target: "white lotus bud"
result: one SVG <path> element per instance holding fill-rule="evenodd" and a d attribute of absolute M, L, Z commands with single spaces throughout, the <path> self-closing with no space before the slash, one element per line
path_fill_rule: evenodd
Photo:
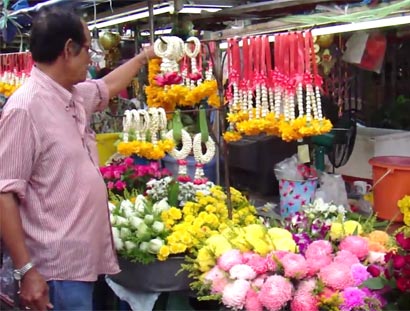
<path fill-rule="evenodd" d="M 110 214 L 110 221 L 111 225 L 115 225 L 116 223 L 116 216 L 112 214 Z"/>
<path fill-rule="evenodd" d="M 118 238 L 114 238 L 113 241 L 114 239 L 114 245 L 116 250 L 118 250 L 118 251 L 123 249 L 124 245 L 123 241 L 122 240 Z"/>
<path fill-rule="evenodd" d="M 159 234 L 160 233 L 164 231 L 165 227 L 164 223 L 159 221 L 154 221 L 153 225 L 152 226 L 153 231 Z"/>
<path fill-rule="evenodd" d="M 113 203 L 109 202 L 108 201 L 108 205 L 109 211 L 113 211 L 116 207 Z"/>
<path fill-rule="evenodd" d="M 125 217 L 119 216 L 117 214 L 116 218 L 115 223 L 116 221 L 116 225 L 121 226 L 125 226 L 129 224 L 129 223 L 128 219 L 124 218 Z"/>
<path fill-rule="evenodd" d="M 153 209 L 154 213 L 158 214 L 158 215 L 162 213 L 164 211 L 168 210 L 170 207 L 167 201 L 167 198 L 163 198 L 163 199 L 158 202 L 157 202 L 153 205 Z"/>
<path fill-rule="evenodd" d="M 128 200 L 123 200 L 120 205 L 120 209 L 123 213 L 124 209 L 126 209 L 133 208 L 133 204 L 130 200 L 126 199 Z"/>
<path fill-rule="evenodd" d="M 149 244 L 148 242 L 141 242 L 139 246 L 139 249 L 144 252 L 148 252 L 148 248 Z"/>
<path fill-rule="evenodd" d="M 129 220 L 130 224 L 133 228 L 137 229 L 139 226 L 143 221 L 142 219 L 136 216 L 132 216 Z"/>
<path fill-rule="evenodd" d="M 149 214 L 150 215 L 145 215 L 144 220 L 144 221 L 147 225 L 151 225 L 154 221 L 154 216 Z"/>
<path fill-rule="evenodd" d="M 129 251 L 130 251 L 136 248 L 137 246 L 134 242 L 128 241 L 126 241 L 124 242 L 126 250 Z"/>
<path fill-rule="evenodd" d="M 120 232 L 118 228 L 116 227 L 112 227 L 112 231 L 113 239 L 119 239 L 120 237 Z"/>
<path fill-rule="evenodd" d="M 149 241 L 148 249 L 148 252 L 153 254 L 157 254 L 162 246 L 164 245 L 164 241 L 162 239 L 156 238 Z"/>
<path fill-rule="evenodd" d="M 138 216 L 140 216 L 144 215 L 145 211 L 146 204 L 146 200 L 144 196 L 142 195 L 138 195 L 135 202 L 135 211 Z"/>
<path fill-rule="evenodd" d="M 120 238 L 124 239 L 131 235 L 131 231 L 127 228 L 123 227 L 120 230 Z"/>

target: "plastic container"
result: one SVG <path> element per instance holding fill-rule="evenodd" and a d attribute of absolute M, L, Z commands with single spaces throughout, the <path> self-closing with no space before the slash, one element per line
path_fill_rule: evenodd
<path fill-rule="evenodd" d="M 99 164 L 100 166 L 104 166 L 109 159 L 117 150 L 116 146 L 114 145 L 115 143 L 119 138 L 119 133 L 103 133 L 101 134 L 97 134 L 96 136 L 97 146 L 99 158 Z"/>
<path fill-rule="evenodd" d="M 375 157 L 369 160 L 369 162 L 373 168 L 373 182 L 374 204 L 374 210 L 379 218 L 395 221 L 402 221 L 403 217 L 397 205 L 398 200 L 402 199 L 406 195 L 410 195 L 410 157 L 398 156 L 383 156 L 381 157 Z"/>
<path fill-rule="evenodd" d="M 284 218 L 294 215 L 296 212 L 300 211 L 302 206 L 308 204 L 313 201 L 318 184 L 318 178 L 313 178 L 306 180 L 289 180 L 281 179 L 279 182 L 280 206 L 280 216 Z"/>
<path fill-rule="evenodd" d="M 175 159 L 169 155 L 166 155 L 162 160 L 163 166 L 169 170 L 175 178 L 177 176 L 178 172 L 178 165 L 176 159 Z M 205 164 L 203 169 L 204 169 L 205 176 L 211 181 L 215 183 L 216 181 L 216 157 L 214 157 L 209 163 Z M 186 158 L 187 164 L 187 172 L 191 179 L 194 179 L 195 173 L 195 166 L 196 162 L 193 156 L 189 156 Z"/>

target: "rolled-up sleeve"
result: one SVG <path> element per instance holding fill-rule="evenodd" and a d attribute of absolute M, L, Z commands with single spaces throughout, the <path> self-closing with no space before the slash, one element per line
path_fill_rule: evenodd
<path fill-rule="evenodd" d="M 11 192 L 17 194 L 20 199 L 24 199 L 26 191 L 27 183 L 30 179 L 32 171 L 38 152 L 38 146 L 36 149 L 39 140 L 31 119 L 26 110 L 20 109 L 12 109 L 7 111 L 4 111 L 0 119 L 0 193 Z"/>
<path fill-rule="evenodd" d="M 84 82 L 77 84 L 76 87 L 77 90 L 84 101 L 83 105 L 88 115 L 90 115 L 95 112 L 104 110 L 108 106 L 109 100 L 109 93 L 108 88 L 104 80 L 100 79 L 93 80 L 88 80 Z"/>

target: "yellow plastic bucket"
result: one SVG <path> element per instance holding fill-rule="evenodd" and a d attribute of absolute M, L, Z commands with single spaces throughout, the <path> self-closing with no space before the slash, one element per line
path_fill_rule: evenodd
<path fill-rule="evenodd" d="M 114 153 L 116 153 L 116 148 L 115 143 L 119 138 L 119 133 L 103 133 L 101 134 L 97 134 L 96 136 L 97 146 L 99 158 L 99 164 L 100 166 L 104 166 L 105 164 Z"/>

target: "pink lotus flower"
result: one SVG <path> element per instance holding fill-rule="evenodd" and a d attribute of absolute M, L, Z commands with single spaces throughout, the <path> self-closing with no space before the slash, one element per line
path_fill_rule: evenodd
<path fill-rule="evenodd" d="M 217 261 L 219 268 L 225 271 L 229 271 L 234 265 L 241 264 L 243 263 L 243 258 L 242 254 L 239 250 L 235 249 L 231 249 L 233 250 L 229 250 L 220 256 Z"/>
<path fill-rule="evenodd" d="M 367 240 L 359 236 L 348 236 L 342 240 L 339 246 L 340 251 L 341 250 L 345 250 L 349 251 L 355 255 L 360 259 L 365 259 L 369 252 L 369 247 L 368 242 Z"/>
<path fill-rule="evenodd" d="M 302 255 L 290 253 L 286 255 L 281 259 L 281 262 L 283 266 L 285 274 L 286 277 L 300 279 L 304 278 L 307 274 L 308 270 L 308 267 L 305 259 Z"/>
<path fill-rule="evenodd" d="M 285 278 L 278 275 L 274 275 L 267 278 L 265 283 L 262 287 L 259 293 L 259 299 L 263 306 L 270 311 L 278 311 L 284 307 L 292 298 L 292 294 L 293 288 L 292 284 Z"/>
<path fill-rule="evenodd" d="M 247 293 L 250 288 L 250 283 L 245 280 L 240 279 L 226 285 L 223 291 L 222 296 L 222 301 L 224 305 L 230 308 L 239 310 L 243 308 L 245 304 L 246 298 Z"/>
<path fill-rule="evenodd" d="M 347 265 L 342 264 L 333 262 L 327 266 L 321 269 L 318 275 L 325 285 L 337 290 L 342 290 L 350 286 L 354 286 L 354 282 L 350 267 Z"/>
<path fill-rule="evenodd" d="M 170 72 L 163 75 L 158 75 L 154 78 L 158 86 L 162 86 L 176 84 L 180 84 L 182 81 L 182 77 L 176 72 Z"/>

